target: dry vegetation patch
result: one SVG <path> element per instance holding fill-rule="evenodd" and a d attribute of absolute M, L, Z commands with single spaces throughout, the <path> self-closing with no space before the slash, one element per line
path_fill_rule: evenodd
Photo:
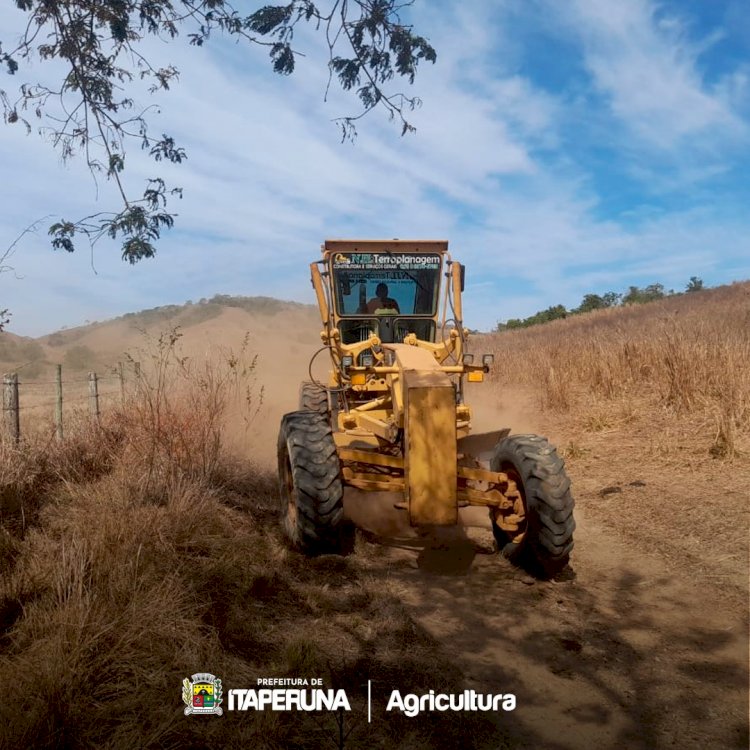
<path fill-rule="evenodd" d="M 687 415 L 706 431 L 706 450 L 718 458 L 733 458 L 747 451 L 750 432 L 750 283 L 737 284 L 639 306 L 603 310 L 519 331 L 506 332 L 488 337 L 490 346 L 496 351 L 497 375 L 499 382 L 520 382 L 538 388 L 542 405 L 551 411 L 565 413 L 573 411 L 597 423 L 596 410 L 601 414 L 603 404 L 621 405 L 629 402 L 643 416 L 653 409 L 666 408 L 673 416 Z"/>
<path fill-rule="evenodd" d="M 13 689 L 14 700 L 0 703 L 3 747 L 46 748 L 322 747 L 339 737 L 335 716 L 298 713 L 228 713 L 222 717 L 184 717 L 181 696 L 181 680 L 198 671 L 211 671 L 229 687 L 252 687 L 259 676 L 323 677 L 327 687 L 346 688 L 354 710 L 344 718 L 348 747 L 498 747 L 497 726 L 473 715 L 406 717 L 378 714 L 366 724 L 366 679 L 382 692 L 397 685 L 401 691 L 462 690 L 462 676 L 440 645 L 414 622 L 388 584 L 367 570 L 368 545 L 359 539 L 361 558 L 324 557 L 309 561 L 285 547 L 277 519 L 276 478 L 229 454 L 223 442 L 222 422 L 241 396 L 258 394 L 240 387 L 253 372 L 232 356 L 203 368 L 174 355 L 176 340 L 166 337 L 125 410 L 108 413 L 105 424 L 70 433 L 63 444 L 44 439 L 15 448 L 3 445 L 1 487 L 20 498 L 13 506 L 4 501 L 0 540 L 0 672 Z"/>
<path fill-rule="evenodd" d="M 585 511 L 630 537 L 636 547 L 659 551 L 678 567 L 687 565 L 721 587 L 726 584 L 746 593 L 748 513 L 750 478 L 750 283 L 741 283 L 639 306 L 599 311 L 519 331 L 496 334 L 481 343 L 496 351 L 496 396 L 502 401 L 504 388 L 521 386 L 535 395 L 550 431 L 557 435 L 575 485 L 577 501 Z"/>

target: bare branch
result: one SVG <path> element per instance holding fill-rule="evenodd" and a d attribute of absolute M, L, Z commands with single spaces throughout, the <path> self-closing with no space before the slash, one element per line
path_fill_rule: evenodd
<path fill-rule="evenodd" d="M 17 275 L 13 266 L 7 264 L 7 260 L 15 254 L 18 244 L 23 237 L 30 233 L 35 233 L 39 228 L 40 224 L 51 218 L 51 215 L 47 215 L 33 222 L 23 230 L 7 248 L 0 255 L 0 273 L 12 272 L 17 279 L 24 278 Z"/>

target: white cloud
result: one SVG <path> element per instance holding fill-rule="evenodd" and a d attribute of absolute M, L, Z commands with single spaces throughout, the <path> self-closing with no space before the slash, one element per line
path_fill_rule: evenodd
<path fill-rule="evenodd" d="M 589 174 L 569 156 L 565 124 L 567 91 L 555 96 L 539 88 L 525 71 L 499 65 L 498 58 L 515 37 L 507 17 L 486 10 L 477 15 L 462 5 L 415 14 L 414 25 L 436 44 L 439 65 L 421 65 L 414 91 L 425 104 L 409 116 L 419 131 L 402 139 L 397 128 L 375 113 L 362 121 L 356 145 L 342 144 L 330 118 L 357 110 L 352 99 L 333 89 L 328 104 L 322 101 L 327 75 L 308 33 L 299 40 L 310 54 L 290 79 L 270 75 L 264 52 L 214 42 L 202 49 L 151 42 L 151 49 L 182 70 L 181 83 L 158 98 L 164 112 L 153 119 L 152 131 L 173 133 L 189 154 L 182 166 L 155 165 L 135 145 L 127 156 L 128 184 L 139 192 L 144 178 L 162 173 L 169 183 L 185 187 L 185 198 L 171 205 L 179 214 L 176 230 L 163 236 L 156 258 L 131 268 L 122 264 L 116 245 L 104 243 L 94 253 L 98 276 L 92 273 L 85 245 L 73 256 L 51 252 L 43 234 L 25 241 L 13 260 L 24 280 L 0 277 L 0 306 L 14 309 L 14 331 L 40 334 L 61 326 L 217 293 L 262 294 L 313 302 L 306 268 L 325 237 L 446 237 L 468 269 L 467 324 L 489 328 L 500 318 L 524 316 L 552 304 L 576 305 L 583 293 L 657 281 L 681 287 L 690 275 L 740 267 L 749 254 L 747 218 L 729 220 L 717 210 L 653 208 L 642 198 L 625 224 L 597 214 L 600 197 Z M 608 4 L 609 14 L 578 0 L 578 13 L 591 10 L 581 27 L 591 74 L 637 139 L 627 147 L 641 156 L 629 167 L 650 181 L 647 156 L 682 139 L 700 138 L 705 150 L 712 132 L 729 154 L 731 136 L 746 127 L 730 104 L 738 94 L 714 95 L 699 80 L 694 49 L 684 41 L 679 26 L 663 27 L 644 2 Z M 85 166 L 77 161 L 62 169 L 47 145 L 7 128 L 0 132 L 0 241 L 7 245 L 27 223 L 49 213 L 75 217 L 90 213 L 95 192 Z M 721 173 L 723 162 L 697 156 L 696 161 L 663 170 L 663 185 L 669 190 Z M 116 197 L 105 181 L 98 209 L 117 208 Z M 593 131 L 573 135 L 582 148 Z M 685 118 L 675 113 L 691 107 Z"/>
<path fill-rule="evenodd" d="M 701 41 L 693 42 L 689 39 L 685 23 L 675 14 L 658 15 L 659 7 L 649 0 L 605 3 L 598 0 L 575 0 L 575 2 L 553 5 L 565 16 L 569 29 L 576 29 L 583 41 L 586 64 L 598 89 L 609 97 L 613 114 L 623 122 L 646 144 L 667 151 L 700 147 L 712 148 L 723 139 L 747 138 L 748 128 L 727 103 L 704 83 L 698 65 L 698 56 L 717 40 L 716 34 L 709 34 Z"/>

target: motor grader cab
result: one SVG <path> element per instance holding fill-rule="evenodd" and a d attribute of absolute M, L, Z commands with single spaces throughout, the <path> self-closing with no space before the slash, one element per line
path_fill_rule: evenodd
<path fill-rule="evenodd" d="M 328 382 L 305 381 L 300 388 L 299 410 L 283 416 L 278 444 L 282 524 L 291 543 L 306 554 L 340 552 L 346 544 L 342 494 L 347 486 L 363 491 L 395 493 L 395 507 L 406 514 L 412 526 L 445 526 L 459 523 L 459 507 L 486 506 L 498 545 L 507 556 L 545 576 L 555 575 L 566 566 L 573 543 L 573 501 L 562 459 L 544 438 L 533 435 L 510 435 L 509 428 L 479 435 L 471 434 L 471 409 L 465 400 L 465 381 L 481 383 L 493 364 L 493 356 L 485 353 L 478 362 L 468 350 L 468 336 L 462 321 L 463 266 L 450 258 L 447 241 L 363 240 L 327 240 L 322 247 L 322 259 L 309 265 L 322 320 L 321 338 L 332 364 Z"/>

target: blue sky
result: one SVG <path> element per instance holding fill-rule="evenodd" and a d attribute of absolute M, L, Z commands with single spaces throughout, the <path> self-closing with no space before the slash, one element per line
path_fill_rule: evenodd
<path fill-rule="evenodd" d="M 51 251 L 44 232 L 24 236 L 11 259 L 16 274 L 0 274 L 0 306 L 13 310 L 11 331 L 30 336 L 153 306 L 209 297 L 216 293 L 271 296 L 313 303 L 306 265 L 319 256 L 319 244 L 328 237 L 448 238 L 454 257 L 467 264 L 466 324 L 486 330 L 508 317 L 523 317 L 552 304 L 577 305 L 583 295 L 659 282 L 680 291 L 693 274 L 712 285 L 750 278 L 750 8 L 746 0 L 628 0 L 510 0 L 464 3 L 415 1 L 408 18 L 437 48 L 438 63 L 421 67 L 412 90 L 424 103 L 410 118 L 418 132 L 405 136 L 379 112 L 361 121 L 356 143 L 342 143 L 333 117 L 357 112 L 355 100 L 337 89 L 324 101 L 326 70 L 319 41 L 309 32 L 297 40 L 306 55 L 291 78 L 273 75 L 265 51 L 216 38 L 203 48 L 190 47 L 184 37 L 167 45 L 150 39 L 147 54 L 160 65 L 173 64 L 181 70 L 179 85 L 154 97 L 161 109 L 150 128 L 174 135 L 189 154 L 180 167 L 154 165 L 134 145 L 127 157 L 127 180 L 136 196 L 145 178 L 159 174 L 185 190 L 176 227 L 159 242 L 157 258 L 132 267 L 120 261 L 118 247 L 101 240 L 92 255 L 82 242 L 75 256 Z M 97 188 L 80 160 L 62 164 L 50 145 L 35 133 L 28 137 L 18 125 L 0 128 L 0 248 L 5 248 L 32 222 L 48 215 L 74 218 L 117 207 L 115 191 L 106 181 Z M 22 28 L 24 15 L 7 4 L 0 9 L 0 39 L 7 46 Z M 38 61 L 13 78 L 1 73 L 0 89 L 53 74 Z"/>

